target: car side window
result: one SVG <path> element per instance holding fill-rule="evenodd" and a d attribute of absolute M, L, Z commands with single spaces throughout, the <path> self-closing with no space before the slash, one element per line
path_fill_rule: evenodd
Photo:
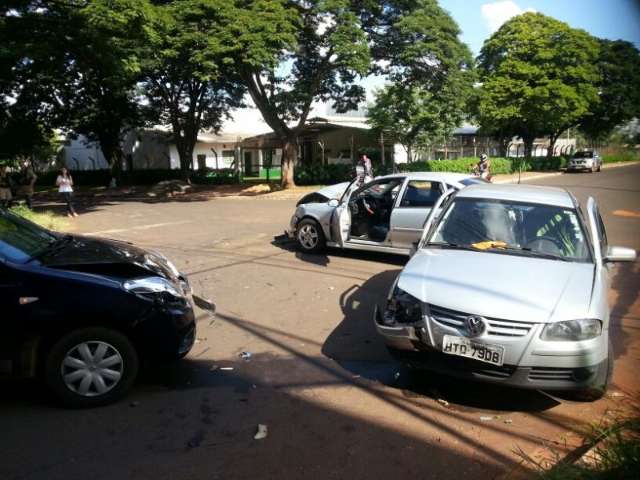
<path fill-rule="evenodd" d="M 438 182 L 418 180 L 412 180 L 408 182 L 404 195 L 400 204 L 400 207 L 433 207 L 442 194 L 442 185 Z"/>

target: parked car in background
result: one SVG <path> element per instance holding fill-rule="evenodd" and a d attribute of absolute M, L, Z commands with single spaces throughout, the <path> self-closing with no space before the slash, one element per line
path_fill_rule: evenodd
<path fill-rule="evenodd" d="M 592 150 L 583 150 L 581 151 L 577 151 L 568 162 L 567 167 L 567 171 L 579 171 L 600 172 L 602 165 L 602 159 L 596 151 Z"/>
<path fill-rule="evenodd" d="M 595 201 L 590 198 L 584 215 L 574 197 L 564 189 L 518 185 L 479 185 L 469 187 L 440 200 L 443 206 L 441 216 L 430 215 L 423 238 L 416 251 L 395 282 L 383 308 L 376 309 L 375 326 L 394 355 L 410 364 L 459 377 L 525 388 L 578 391 L 592 398 L 602 395 L 611 377 L 614 358 L 609 335 L 610 315 L 608 302 L 609 268 L 613 262 L 634 261 L 635 250 L 608 245 L 605 229 Z"/>
<path fill-rule="evenodd" d="M 162 255 L 144 250 L 127 243 L 73 235 L 65 235 L 49 231 L 0 208 L 0 299 L 3 332 L 0 338 L 0 372 L 20 377 L 42 377 L 53 394 L 66 406 L 89 407 L 107 404 L 124 396 L 134 383 L 141 361 L 147 361 L 154 365 L 157 360 L 183 357 L 191 350 L 195 338 L 196 326 L 189 284 L 186 278 Z"/>
<path fill-rule="evenodd" d="M 359 187 L 355 187 L 355 182 L 328 187 L 322 194 L 329 201 L 310 203 L 299 203 L 286 231 L 287 235 L 296 241 L 302 252 L 319 252 L 327 246 L 342 248 L 409 254 L 412 244 L 420 239 L 426 219 L 434 205 L 443 193 L 450 189 L 458 190 L 472 184 L 487 183 L 483 179 L 466 174 L 427 172 L 415 172 L 379 177 Z"/>

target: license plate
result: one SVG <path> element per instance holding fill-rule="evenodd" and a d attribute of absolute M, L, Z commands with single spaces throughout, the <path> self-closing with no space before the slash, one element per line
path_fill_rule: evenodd
<path fill-rule="evenodd" d="M 442 350 L 445 353 L 465 357 L 500 366 L 503 366 L 504 347 L 496 345 L 487 345 L 474 342 L 469 339 L 461 337 L 449 335 L 444 335 Z"/>

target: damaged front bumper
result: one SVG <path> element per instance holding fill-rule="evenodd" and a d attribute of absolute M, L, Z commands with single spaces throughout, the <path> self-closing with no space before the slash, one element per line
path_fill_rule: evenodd
<path fill-rule="evenodd" d="M 607 375 L 608 361 L 592 354 L 602 348 L 593 341 L 593 349 L 584 350 L 580 356 L 575 352 L 566 352 L 566 355 L 537 352 L 536 349 L 518 346 L 516 356 L 508 356 L 506 362 L 499 366 L 464 357 L 443 353 L 433 341 L 434 335 L 441 340 L 440 332 L 434 332 L 435 328 L 429 325 L 427 317 L 422 324 L 385 324 L 383 312 L 377 305 L 374 312 L 374 322 L 376 330 L 381 335 L 391 354 L 395 359 L 414 368 L 423 369 L 458 378 L 485 382 L 520 388 L 547 390 L 581 390 L 602 384 Z M 501 343 L 508 349 L 509 343 L 490 341 L 486 343 Z M 531 331 L 531 336 L 536 336 L 538 331 Z M 526 366 L 520 359 L 528 359 Z M 456 334 L 452 331 L 443 331 L 447 334 Z M 531 343 L 529 338 L 527 346 Z"/>

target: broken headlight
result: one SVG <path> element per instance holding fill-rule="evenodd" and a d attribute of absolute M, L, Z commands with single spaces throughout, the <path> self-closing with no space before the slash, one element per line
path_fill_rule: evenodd
<path fill-rule="evenodd" d="M 388 300 L 384 315 L 384 323 L 387 324 L 401 323 L 406 324 L 413 324 L 422 321 L 422 310 L 421 303 L 418 299 L 396 286 Z"/>
<path fill-rule="evenodd" d="M 128 280 L 123 284 L 123 288 L 127 291 L 133 293 L 142 298 L 154 301 L 159 301 L 165 303 L 175 303 L 182 304 L 185 300 L 185 296 L 178 288 L 165 278 L 155 276 Z"/>

